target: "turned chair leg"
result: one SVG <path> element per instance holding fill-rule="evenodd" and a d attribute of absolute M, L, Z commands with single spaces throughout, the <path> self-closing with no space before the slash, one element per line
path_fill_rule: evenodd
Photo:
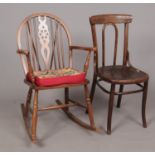
<path fill-rule="evenodd" d="M 32 91 L 34 90 L 30 87 L 28 91 L 26 102 L 25 106 L 24 110 L 25 108 L 24 112 L 24 116 L 27 117 L 28 117 L 29 110 L 32 96 Z"/>
<path fill-rule="evenodd" d="M 92 84 L 90 96 L 91 102 L 93 101 L 95 91 L 96 85 L 97 77 L 94 73 L 94 75 Z"/>
<path fill-rule="evenodd" d="M 33 107 L 32 122 L 31 137 L 32 135 L 31 139 L 32 137 L 32 142 L 35 143 L 36 141 L 36 133 L 37 123 L 38 115 L 37 117 L 38 107 L 38 90 L 35 90 L 34 99 Z"/>
<path fill-rule="evenodd" d="M 69 104 L 69 88 L 65 88 L 64 93 L 65 91 L 65 104 Z M 63 110 L 69 111 L 68 110 L 70 109 L 68 107 Z"/>
<path fill-rule="evenodd" d="M 144 84 L 144 88 L 142 100 L 142 117 L 143 127 L 146 128 L 147 128 L 146 117 L 146 104 L 147 96 L 148 86 L 148 82 L 147 80 Z"/>
<path fill-rule="evenodd" d="M 92 85 L 90 95 L 91 104 L 93 102 L 94 94 L 95 94 L 95 90 L 96 86 L 97 76 L 94 74 Z M 86 109 L 86 113 L 88 113 L 88 109 Z"/>
<path fill-rule="evenodd" d="M 108 114 L 107 127 L 107 134 L 111 134 L 111 130 L 112 116 L 113 106 L 114 98 L 115 88 L 115 84 L 112 84 L 111 86 L 110 97 L 108 105 Z"/>
<path fill-rule="evenodd" d="M 118 94 L 117 107 L 118 108 L 120 108 L 121 105 L 122 95 L 121 93 L 119 96 Z M 124 85 L 120 85 L 119 92 L 122 93 L 123 91 Z"/>
<path fill-rule="evenodd" d="M 88 114 L 90 122 L 90 126 L 93 128 L 95 128 L 94 116 L 93 115 L 93 110 L 91 102 L 89 95 L 88 87 L 87 84 L 85 85 L 84 86 L 85 99 L 86 101 Z"/>

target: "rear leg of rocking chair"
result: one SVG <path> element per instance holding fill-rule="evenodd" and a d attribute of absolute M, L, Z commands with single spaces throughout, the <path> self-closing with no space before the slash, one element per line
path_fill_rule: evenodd
<path fill-rule="evenodd" d="M 92 85 L 90 95 L 91 104 L 92 104 L 95 92 L 96 86 L 97 77 L 95 73 L 94 75 Z M 86 114 L 88 114 L 88 109 L 86 109 Z"/>
<path fill-rule="evenodd" d="M 91 102 L 89 95 L 88 86 L 86 85 L 88 84 L 84 85 L 85 99 L 87 107 L 88 117 L 89 115 L 90 126 L 93 128 L 95 128 L 94 116 L 93 115 L 93 110 Z"/>
<path fill-rule="evenodd" d="M 93 113 L 92 106 L 89 96 L 88 88 L 87 85 L 84 85 L 84 91 L 86 103 L 88 111 L 89 121 L 91 123 L 86 123 L 74 115 L 69 109 L 68 107 L 66 111 L 66 108 L 61 109 L 66 113 L 66 114 L 69 118 L 81 126 L 88 129 L 98 131 L 96 132 L 100 131 L 95 127 L 94 117 L 93 119 Z M 65 104 L 68 104 L 70 102 L 72 101 L 69 101 L 69 91 L 68 89 L 70 88 L 65 88 Z M 56 100 L 56 101 L 58 105 L 62 105 L 63 104 L 60 100 Z"/>
<path fill-rule="evenodd" d="M 36 134 L 37 124 L 38 114 L 37 116 L 38 110 L 38 90 L 35 90 L 34 99 L 33 106 L 32 121 L 31 135 L 32 141 L 34 144 L 36 141 Z"/>
<path fill-rule="evenodd" d="M 65 113 L 70 119 L 78 124 L 83 127 L 87 129 L 98 131 L 94 126 L 93 129 L 90 125 L 84 122 L 77 117 L 71 112 L 69 111 L 70 110 L 66 111 L 66 108 L 61 109 L 65 112 Z M 57 98 L 56 102 L 58 105 L 62 105 L 63 103 L 59 100 Z"/>

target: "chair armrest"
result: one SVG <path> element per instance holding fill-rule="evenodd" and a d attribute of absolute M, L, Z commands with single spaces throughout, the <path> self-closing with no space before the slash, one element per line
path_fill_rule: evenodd
<path fill-rule="evenodd" d="M 29 54 L 29 52 L 28 51 L 19 49 L 20 50 L 17 50 L 18 55 L 19 54 L 22 54 L 26 56 L 30 55 Z"/>
<path fill-rule="evenodd" d="M 32 83 L 34 83 L 34 75 L 33 70 L 30 59 L 29 51 L 25 50 L 18 49 L 17 52 L 18 54 L 23 55 L 26 57 L 27 64 L 28 68 L 28 71 L 32 78 Z M 24 64 L 23 63 L 23 65 L 24 65 Z"/>
<path fill-rule="evenodd" d="M 86 57 L 86 59 L 84 65 L 84 69 L 83 69 L 86 74 L 89 66 L 90 59 L 90 55 L 93 50 L 95 53 L 96 49 L 92 47 L 88 47 L 76 46 L 69 46 L 69 47 L 71 51 L 71 56 L 72 54 L 72 50 L 82 50 L 88 52 L 88 53 Z M 71 59 L 71 63 L 72 65 L 72 61 Z"/>
<path fill-rule="evenodd" d="M 89 52 L 94 51 L 96 51 L 96 49 L 92 47 L 88 47 L 78 46 L 73 46 L 75 45 L 69 47 L 71 51 L 72 50 L 74 49 L 75 50 L 84 50 Z"/>

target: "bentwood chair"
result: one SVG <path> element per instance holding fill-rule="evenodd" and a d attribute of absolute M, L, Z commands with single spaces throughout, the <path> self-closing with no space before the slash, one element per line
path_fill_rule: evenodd
<path fill-rule="evenodd" d="M 42 111 L 58 109 L 62 109 L 66 113 L 69 118 L 87 129 L 96 130 L 93 115 L 93 111 L 90 99 L 87 85 L 89 81 L 86 78 L 86 76 L 89 64 L 90 55 L 93 48 L 77 46 L 72 46 L 70 33 L 68 29 L 62 20 L 56 16 L 52 14 L 48 13 L 35 13 L 25 18 L 19 27 L 17 34 L 17 42 L 18 48 L 17 52 L 20 56 L 24 71 L 25 75 L 25 79 L 24 81 L 29 87 L 26 102 L 25 104 L 22 104 L 22 111 L 26 127 L 28 129 L 29 133 L 28 133 L 33 143 L 37 142 L 36 141 L 36 134 L 37 126 L 38 112 Z M 39 108 L 38 103 L 38 93 L 41 91 L 51 89 L 57 89 L 63 87 L 65 96 L 63 104 L 60 100 L 56 100 L 56 104 L 48 106 L 49 107 Z M 73 50 L 82 51 L 86 51 L 87 55 L 83 71 L 80 71 L 74 68 L 73 67 Z M 82 104 L 69 98 L 69 87 L 76 87 L 79 86 L 84 86 L 85 104 Z M 84 121 L 75 115 L 70 109 L 73 106 L 78 106 L 84 108 L 88 110 L 89 122 Z M 31 99 L 34 92 L 34 97 L 33 104 L 31 107 Z"/>
<path fill-rule="evenodd" d="M 132 21 L 132 17 L 131 15 L 119 14 L 106 14 L 102 15 L 98 15 L 90 17 L 91 30 L 92 30 L 93 45 L 95 50 L 94 59 L 94 74 L 92 86 L 90 96 L 92 101 L 94 96 L 96 84 L 102 90 L 110 95 L 108 106 L 107 130 L 107 134 L 111 134 L 111 130 L 112 114 L 113 109 L 114 95 L 118 95 L 117 106 L 119 108 L 121 104 L 122 95 L 143 92 L 142 103 L 142 117 L 143 127 L 146 128 L 147 126 L 145 112 L 147 95 L 148 83 L 149 76 L 147 74 L 140 70 L 132 66 L 129 59 L 128 40 L 128 35 L 129 25 Z M 114 46 L 114 52 L 113 57 L 111 56 L 113 64 L 108 66 L 106 61 L 105 63 L 106 57 L 106 50 L 105 46 L 106 42 L 106 28 L 110 26 L 113 27 L 114 31 L 114 37 L 110 36 L 111 37 L 115 39 L 113 44 L 111 46 L 115 45 Z M 123 45 L 123 60 L 120 65 L 119 63 L 118 65 L 118 41 L 121 41 L 118 39 L 118 35 L 121 29 L 122 27 L 123 29 L 123 40 L 124 38 Z M 141 88 L 139 89 L 138 89 L 130 91 L 123 91 L 124 85 L 132 85 L 130 84 L 134 84 Z M 98 45 L 99 41 L 97 40 L 99 31 L 98 26 L 102 29 L 100 32 L 102 40 L 101 43 L 101 51 L 98 51 L 99 49 Z M 104 81 L 107 82 L 111 85 L 110 91 L 102 85 L 100 83 Z M 120 86 L 119 87 L 119 91 L 116 91 L 116 85 Z M 99 62 L 99 58 L 101 58 L 101 65 Z"/>

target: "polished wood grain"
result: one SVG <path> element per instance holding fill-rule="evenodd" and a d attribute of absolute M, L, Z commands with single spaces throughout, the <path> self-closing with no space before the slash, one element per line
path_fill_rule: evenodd
<path fill-rule="evenodd" d="M 83 67 L 83 71 L 87 74 L 88 66 L 89 68 L 90 55 L 92 51 L 95 51 L 94 48 L 89 47 L 85 47 L 74 45 L 73 46 L 71 42 L 71 38 L 69 30 L 62 20 L 58 17 L 52 14 L 48 13 L 35 13 L 27 17 L 26 17 L 20 25 L 17 34 L 17 44 L 18 48 L 17 52 L 20 56 L 24 71 L 25 75 L 25 79 L 24 81 L 29 87 L 26 103 L 22 105 L 22 109 L 25 125 L 33 143 L 36 143 L 37 140 L 36 135 L 37 131 L 37 127 L 38 113 L 42 111 L 61 109 L 66 113 L 68 117 L 80 125 L 88 129 L 92 130 L 97 131 L 95 125 L 92 106 L 91 101 L 89 97 L 88 85 L 89 81 L 87 79 L 81 83 L 77 84 L 67 84 L 55 86 L 47 87 L 40 87 L 35 84 L 35 78 L 34 71 L 43 71 L 54 70 L 62 68 L 68 67 L 72 68 L 74 62 L 73 57 L 73 52 L 76 50 L 80 52 L 84 51 L 87 55 L 86 56 L 86 60 Z M 40 91 L 47 90 L 51 89 L 64 89 L 64 103 L 56 99 L 56 105 L 50 105 L 46 107 L 39 107 L 38 102 L 38 96 Z M 69 88 L 73 87 L 77 87 L 79 86 L 84 87 L 85 103 L 86 104 L 82 104 L 69 98 Z M 77 106 L 88 110 L 88 122 L 85 122 L 77 117 L 77 116 L 70 111 L 70 107 Z M 32 77 L 32 82 L 27 81 L 26 76 L 28 72 Z M 32 95 L 34 96 L 32 108 L 30 106 Z M 29 117 L 27 116 L 32 113 L 32 119 L 30 122 Z M 65 58 L 66 54 L 69 59 Z"/>
<path fill-rule="evenodd" d="M 98 69 L 98 73 L 99 77 L 100 77 L 104 80 L 111 83 L 120 84 L 131 84 L 140 83 L 147 80 L 148 79 L 148 75 L 144 72 L 138 69 L 134 68 L 130 66 L 124 66 L 119 65 L 115 66 L 109 66 L 99 67 Z"/>
<path fill-rule="evenodd" d="M 104 24 L 111 23 L 118 24 L 127 23 L 131 23 L 132 21 L 132 17 L 133 19 L 132 15 L 124 14 L 103 14 L 101 15 L 97 15 L 91 16 L 90 21 L 90 22 L 92 25 L 95 24 Z"/>
<path fill-rule="evenodd" d="M 132 15 L 124 14 L 104 14 L 100 15 L 91 16 L 90 21 L 94 51 L 94 73 L 91 91 L 90 96 L 92 102 L 94 97 L 96 86 L 96 85 L 102 90 L 110 95 L 108 106 L 107 128 L 107 133 L 111 135 L 112 113 L 113 109 L 114 95 L 118 95 L 117 105 L 118 109 L 121 105 L 122 95 L 124 95 L 136 93 L 143 92 L 142 107 L 142 116 L 143 126 L 145 127 L 147 126 L 146 121 L 146 117 L 145 113 L 146 105 L 147 94 L 149 75 L 146 73 L 136 68 L 132 65 L 131 64 L 129 54 L 128 45 L 128 41 L 129 25 L 132 21 L 133 18 Z M 108 26 L 112 26 L 114 30 L 114 52 L 113 61 L 112 65 L 106 65 L 106 47 L 105 49 L 106 30 Z M 117 61 L 118 53 L 118 44 L 119 38 L 118 40 L 119 32 L 118 25 L 124 25 L 124 30 L 123 51 L 123 57 L 122 64 L 118 65 Z M 99 51 L 98 46 L 97 33 L 98 35 L 96 28 L 98 26 L 102 26 L 102 51 Z M 127 85 L 131 85 L 129 84 L 134 84 L 141 88 L 135 90 L 124 91 L 124 86 Z M 109 90 L 103 87 L 102 83 L 103 81 L 107 82 L 111 85 L 111 89 Z M 102 65 L 99 65 L 99 57 L 103 58 L 102 59 Z M 116 85 L 119 85 L 119 90 L 117 93 L 115 89 Z"/>

